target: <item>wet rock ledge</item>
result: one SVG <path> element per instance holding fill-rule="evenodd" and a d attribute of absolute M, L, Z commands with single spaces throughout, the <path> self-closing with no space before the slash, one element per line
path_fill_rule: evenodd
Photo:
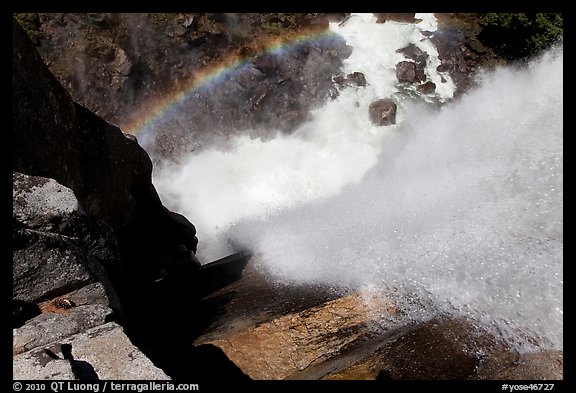
<path fill-rule="evenodd" d="M 252 257 L 244 270 L 241 278 L 206 297 L 201 303 L 207 326 L 195 336 L 193 344 L 197 350 L 220 351 L 244 373 L 256 380 L 535 380 L 563 380 L 563 352 L 551 350 L 520 353 L 474 321 L 461 318 L 438 315 L 421 322 L 384 323 L 403 313 L 391 300 L 384 299 L 371 292 L 350 292 L 312 285 L 286 285 L 272 282 L 256 258 Z"/>

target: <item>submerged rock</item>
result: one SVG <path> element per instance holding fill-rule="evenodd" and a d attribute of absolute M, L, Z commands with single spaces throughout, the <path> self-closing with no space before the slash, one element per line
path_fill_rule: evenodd
<path fill-rule="evenodd" d="M 563 356 L 561 351 L 543 350 L 539 352 L 521 353 L 487 327 L 475 321 L 463 318 L 438 316 L 428 320 L 416 321 L 403 319 L 403 312 L 393 302 L 371 292 L 344 292 L 313 285 L 290 285 L 271 282 L 269 277 L 259 269 L 258 259 L 249 264 L 240 279 L 220 289 L 203 300 L 201 307 L 207 328 L 203 329 L 194 341 L 194 348 L 227 357 L 234 365 L 234 375 L 240 371 L 253 379 L 360 380 L 392 379 L 397 380 L 426 380 L 531 379 L 562 379 Z"/>
<path fill-rule="evenodd" d="M 365 299 L 362 294 L 352 294 L 305 310 L 301 312 L 284 315 L 270 321 L 234 334 L 204 342 L 218 347 L 245 373 L 254 379 L 283 379 L 301 371 L 313 364 L 338 355 L 351 345 L 370 336 L 369 324 L 374 320 L 382 317 L 382 314 L 396 311 L 391 305 L 377 298 Z"/>
<path fill-rule="evenodd" d="M 194 342 L 195 347 L 213 346 L 217 348 L 244 373 L 253 379 L 274 379 L 299 378 L 301 372 L 312 365 L 337 357 L 350 347 L 357 345 L 376 334 L 371 328 L 375 320 L 397 312 L 396 308 L 390 303 L 369 293 L 340 293 L 311 285 L 282 285 L 272 282 L 255 267 L 251 263 L 240 279 L 216 292 L 204 300 L 204 308 L 211 323 L 209 328 L 200 334 Z"/>

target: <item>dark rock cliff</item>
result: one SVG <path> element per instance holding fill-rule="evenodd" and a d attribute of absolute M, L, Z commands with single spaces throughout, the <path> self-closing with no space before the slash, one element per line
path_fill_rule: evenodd
<path fill-rule="evenodd" d="M 143 119 L 149 118 L 158 105 L 165 106 L 168 99 L 174 107 L 171 116 L 161 119 L 155 126 L 154 137 L 149 141 L 141 140 L 152 158 L 176 158 L 180 153 L 199 149 L 211 142 L 225 142 L 231 135 L 250 128 L 260 137 L 266 137 L 278 130 L 289 132 L 306 120 L 309 111 L 338 94 L 330 78 L 341 71 L 342 60 L 350 56 L 351 50 L 340 36 L 325 34 L 330 20 L 339 20 L 343 15 L 301 13 L 289 14 L 258 13 L 236 14 L 147 14 L 143 13 L 85 14 L 60 14 L 18 14 L 19 20 L 26 25 L 28 34 L 34 37 L 40 55 L 74 100 L 111 123 L 119 126 L 126 132 L 137 132 Z M 218 82 L 219 89 L 199 89 L 191 92 L 191 87 L 204 80 L 210 80 L 206 87 Z M 215 77 L 230 67 L 239 67 L 233 78 L 224 79 Z M 175 106 L 175 97 L 185 97 Z"/>
<path fill-rule="evenodd" d="M 177 294 L 194 295 L 198 281 L 194 279 L 199 264 L 195 256 L 197 242 L 195 226 L 184 217 L 165 208 L 162 204 L 151 181 L 152 163 L 147 154 L 133 138 L 126 137 L 121 130 L 103 120 L 72 100 L 68 94 L 46 67 L 26 34 L 14 19 L 13 26 L 13 90 L 12 169 L 14 173 L 13 247 L 14 297 L 14 317 L 20 325 L 38 313 L 38 309 L 65 310 L 74 305 L 66 298 L 53 298 L 95 283 L 104 283 L 107 299 L 104 303 L 117 311 L 114 318 L 125 326 L 131 339 L 153 357 L 158 355 L 156 348 L 165 347 L 161 340 L 170 340 L 169 327 L 183 321 L 175 321 L 169 308 L 154 307 L 170 301 Z M 107 311 L 98 320 L 105 321 L 111 312 Z M 55 304 L 40 303 L 52 300 Z"/>
<path fill-rule="evenodd" d="M 161 203 L 150 181 L 152 165 L 145 151 L 134 141 L 125 137 L 119 129 L 107 123 L 73 101 L 55 78 L 48 70 L 27 37 L 18 24 L 14 21 L 13 62 L 13 170 L 24 173 L 53 178 L 73 190 L 84 208 L 95 216 L 104 219 L 117 228 L 121 228 L 134 220 L 140 211 L 153 211 L 161 209 Z"/>
<path fill-rule="evenodd" d="M 153 256 L 182 247 L 195 253 L 196 242 L 194 226 L 182 217 L 167 210 L 162 204 L 151 181 L 152 164 L 146 152 L 132 139 L 127 137 L 116 127 L 104 121 L 83 107 L 73 102 L 67 93 L 45 66 L 28 38 L 14 20 L 13 71 L 13 170 L 25 174 L 55 179 L 61 184 L 72 189 L 82 208 L 89 214 L 110 224 L 118 234 L 124 257 L 133 244 L 149 256 L 150 239 L 155 238 Z"/>

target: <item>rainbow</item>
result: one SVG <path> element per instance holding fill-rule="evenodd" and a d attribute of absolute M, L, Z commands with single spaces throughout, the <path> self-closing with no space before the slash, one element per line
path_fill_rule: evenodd
<path fill-rule="evenodd" d="M 282 37 L 275 37 L 260 44 L 261 50 L 249 58 L 243 58 L 237 54 L 229 55 L 216 64 L 208 66 L 192 74 L 188 79 L 169 90 L 161 97 L 151 101 L 138 110 L 133 119 L 120 127 L 125 131 L 143 140 L 153 133 L 156 124 L 168 118 L 171 112 L 199 90 L 216 86 L 246 65 L 255 56 L 266 54 L 275 54 L 280 55 L 308 42 L 334 37 L 334 33 L 327 28 L 320 31 L 313 29 L 302 31 L 290 38 Z"/>

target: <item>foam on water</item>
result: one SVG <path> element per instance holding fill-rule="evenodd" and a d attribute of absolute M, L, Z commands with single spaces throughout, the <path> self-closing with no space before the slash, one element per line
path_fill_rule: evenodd
<path fill-rule="evenodd" d="M 198 227 L 199 255 L 211 260 L 229 252 L 226 239 L 253 249 L 260 268 L 273 279 L 288 282 L 313 282 L 341 288 L 375 288 L 388 296 L 395 296 L 413 319 L 441 311 L 472 317 L 512 337 L 516 328 L 535 336 L 541 345 L 556 348 L 563 347 L 563 139 L 563 52 L 560 46 L 524 68 L 502 67 L 492 74 L 483 75 L 478 88 L 436 112 L 398 96 L 393 65 L 404 59 L 395 52 L 412 41 L 434 57 L 419 31 L 436 27 L 427 15 L 419 26 L 390 22 L 377 26 L 370 15 L 355 15 L 343 27 L 334 26 L 355 50 L 345 64 L 346 72 L 364 71 L 369 87 L 344 89 L 339 97 L 314 113 L 313 118 L 291 136 L 281 135 L 267 142 L 238 136 L 231 151 L 207 150 L 187 158 L 183 165 L 158 172 L 154 179 L 165 205 L 186 215 Z M 367 107 L 374 99 L 393 96 L 400 100 L 397 126 L 375 128 L 368 119 Z M 448 84 L 436 97 L 445 100 L 452 95 Z M 428 67 L 429 77 L 439 77 Z M 419 298 L 415 305 L 407 299 Z"/>
<path fill-rule="evenodd" d="M 276 278 L 290 282 L 313 282 L 339 286 L 379 288 L 406 297 L 414 295 L 433 306 L 433 311 L 452 312 L 497 324 L 500 330 L 520 328 L 531 332 L 552 347 L 562 348 L 563 290 L 563 143 L 562 56 L 562 52 L 546 57 L 526 70 L 503 69 L 485 78 L 481 87 L 436 114 L 413 107 L 398 136 L 386 140 L 376 165 L 361 181 L 324 201 L 289 210 L 268 219 L 238 224 L 233 231 L 236 240 L 253 247 L 262 259 L 263 268 Z"/>
<path fill-rule="evenodd" d="M 191 155 L 177 165 L 166 165 L 155 173 L 154 181 L 165 204 L 191 218 L 197 228 L 200 241 L 199 256 L 202 261 L 207 261 L 222 257 L 231 252 L 222 236 L 230 225 L 243 218 L 268 216 L 283 209 L 336 194 L 347 184 L 357 182 L 376 162 L 383 140 L 394 132 L 396 126 L 385 128 L 373 126 L 368 117 L 368 105 L 375 100 L 386 97 L 394 97 L 401 108 L 405 96 L 398 95 L 395 63 L 406 59 L 396 51 L 412 42 L 434 53 L 433 46 L 422 36 L 420 27 L 412 24 L 391 22 L 376 25 L 373 14 L 353 15 L 342 27 L 332 23 L 331 29 L 345 38 L 354 49 L 352 55 L 345 62 L 345 72 L 349 73 L 357 71 L 365 73 L 369 85 L 365 88 L 350 88 L 343 90 L 338 98 L 313 113 L 312 119 L 289 136 L 278 133 L 276 138 L 266 141 L 243 135 L 235 137 L 230 143 L 233 147 L 225 151 L 217 147 Z M 453 96 L 453 85 L 448 82 L 437 98 L 442 101 Z M 399 109 L 396 122 L 401 123 L 405 115 Z M 427 72 L 437 78 L 441 78 L 435 70 L 428 67 Z"/>

